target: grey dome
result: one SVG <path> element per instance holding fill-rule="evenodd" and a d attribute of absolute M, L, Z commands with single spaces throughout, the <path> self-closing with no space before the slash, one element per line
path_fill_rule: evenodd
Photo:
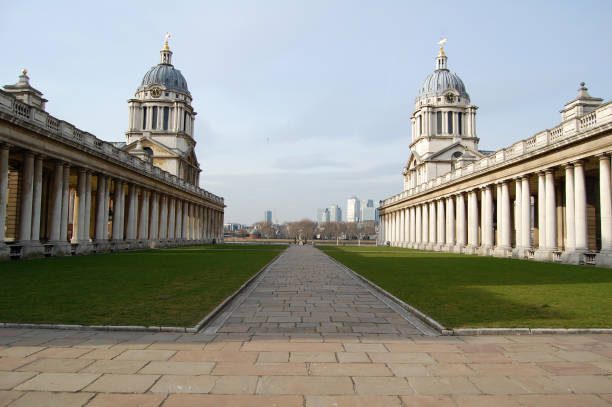
<path fill-rule="evenodd" d="M 464 83 L 455 73 L 451 72 L 447 69 L 439 69 L 427 76 L 422 86 L 419 91 L 418 98 L 434 96 L 440 96 L 450 89 L 454 90 L 459 93 L 459 96 L 469 98 Z"/>
<path fill-rule="evenodd" d="M 191 96 L 188 90 L 187 83 L 180 70 L 174 68 L 173 65 L 167 64 L 159 64 L 151 68 L 144 76 L 141 84 L 137 91 L 143 90 L 152 85 L 156 84 L 163 85 L 168 90 L 183 93 Z"/>

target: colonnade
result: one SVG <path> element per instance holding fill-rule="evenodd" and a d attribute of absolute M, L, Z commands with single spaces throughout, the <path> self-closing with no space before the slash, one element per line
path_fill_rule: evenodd
<path fill-rule="evenodd" d="M 153 247 L 162 247 L 218 241 L 223 239 L 223 207 L 183 191 L 170 191 L 163 185 L 158 189 L 131 181 L 128 177 L 115 177 L 18 148 L 13 148 L 7 144 L 0 144 L 0 259 L 10 256 L 23 258 L 53 255 L 81 254 Z"/>
<path fill-rule="evenodd" d="M 509 257 L 532 258 L 539 260 L 612 265 L 612 209 L 611 164 L 610 152 L 577 160 L 535 172 L 463 189 L 459 184 L 456 192 L 413 203 L 418 197 L 385 208 L 381 215 L 382 230 L 381 235 L 383 242 L 392 246 L 451 252 Z M 587 164 L 590 172 L 587 178 L 585 168 Z"/>

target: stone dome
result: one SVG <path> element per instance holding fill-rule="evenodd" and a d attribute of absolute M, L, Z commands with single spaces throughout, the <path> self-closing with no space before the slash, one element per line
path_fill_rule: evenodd
<path fill-rule="evenodd" d="M 458 75 L 446 69 L 440 69 L 427 76 L 422 86 L 419 91 L 418 98 L 434 96 L 440 96 L 450 89 L 455 90 L 460 96 L 469 97 L 463 82 Z"/>
<path fill-rule="evenodd" d="M 138 91 L 144 90 L 155 84 L 162 85 L 168 90 L 182 93 L 191 96 L 188 90 L 187 83 L 180 70 L 175 69 L 173 65 L 160 63 L 156 66 L 152 67 L 144 76 Z"/>
<path fill-rule="evenodd" d="M 436 70 L 426 77 L 418 93 L 417 99 L 423 98 L 440 96 L 444 94 L 449 90 L 455 91 L 459 97 L 469 98 L 465 85 L 458 75 L 450 71 L 447 67 L 447 58 L 441 46 L 439 55 L 436 58 Z"/>

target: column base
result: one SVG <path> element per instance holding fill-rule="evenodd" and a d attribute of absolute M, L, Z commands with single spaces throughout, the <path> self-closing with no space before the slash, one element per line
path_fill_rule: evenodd
<path fill-rule="evenodd" d="M 107 240 L 97 240 L 99 241 L 94 241 L 92 244 L 92 252 L 95 253 L 107 253 L 113 250 L 111 248 L 111 243 Z"/>
<path fill-rule="evenodd" d="M 128 246 L 127 242 L 122 240 L 114 240 L 110 242 L 110 248 L 111 252 L 116 252 L 125 250 L 129 247 Z"/>
<path fill-rule="evenodd" d="M 71 244 L 65 241 L 50 241 L 49 244 L 52 244 L 51 256 L 56 257 L 60 257 L 67 256 L 71 255 Z"/>
<path fill-rule="evenodd" d="M 479 248 L 480 247 L 476 246 L 469 245 L 465 247 L 463 251 L 464 254 L 478 254 Z"/>
<path fill-rule="evenodd" d="M 439 243 L 437 243 L 437 244 L 433 246 L 433 250 L 437 252 L 440 252 L 444 250 L 444 245 Z"/>
<path fill-rule="evenodd" d="M 493 251 L 493 256 L 497 257 L 508 258 L 512 257 L 513 253 L 512 252 L 512 248 L 510 247 L 495 247 Z"/>
<path fill-rule="evenodd" d="M 75 254 L 76 255 L 86 255 L 92 253 L 93 249 L 93 246 L 91 242 L 78 242 L 76 247 Z"/>
<path fill-rule="evenodd" d="M 584 252 L 582 251 L 574 250 L 570 252 L 564 252 L 561 256 L 561 258 L 563 263 L 574 264 L 578 265 L 585 264 Z"/>
<path fill-rule="evenodd" d="M 596 261 L 595 265 L 598 267 L 608 267 L 608 268 L 612 267 L 612 251 L 603 251 L 598 253 L 596 257 Z"/>
<path fill-rule="evenodd" d="M 429 243 L 425 245 L 425 250 L 433 251 L 434 249 L 434 245 L 433 243 Z"/>
<path fill-rule="evenodd" d="M 549 262 L 553 261 L 553 251 L 556 251 L 556 249 L 539 248 L 535 251 L 534 255 L 534 259 L 538 261 L 544 261 Z"/>
<path fill-rule="evenodd" d="M 44 257 L 44 246 L 40 242 L 36 241 L 26 241 L 20 242 L 21 248 L 21 259 L 25 259 L 40 258 Z"/>
<path fill-rule="evenodd" d="M 0 261 L 5 261 L 10 259 L 10 248 L 3 243 L 0 243 Z"/>

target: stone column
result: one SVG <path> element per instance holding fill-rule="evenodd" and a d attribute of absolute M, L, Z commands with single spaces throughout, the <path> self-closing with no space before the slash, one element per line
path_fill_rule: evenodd
<path fill-rule="evenodd" d="M 427 244 L 429 241 L 429 216 L 428 205 L 429 204 L 425 203 L 421 205 L 422 209 L 422 229 L 421 248 L 425 248 Z"/>
<path fill-rule="evenodd" d="M 399 214 L 399 242 L 399 246 L 403 246 L 404 244 L 405 237 L 404 232 L 405 223 L 404 210 L 400 209 L 398 214 Z"/>
<path fill-rule="evenodd" d="M 84 226 L 84 239 L 85 243 L 88 243 L 90 239 L 91 211 L 91 199 L 92 185 L 91 187 L 92 181 L 92 175 L 90 171 L 86 171 L 85 178 L 86 182 L 85 187 L 85 203 Z"/>
<path fill-rule="evenodd" d="M 457 233 L 456 244 L 459 250 L 456 250 L 459 252 L 465 248 L 467 244 L 466 236 L 467 234 L 467 217 L 465 201 L 465 193 L 459 193 L 456 195 L 457 219 Z"/>
<path fill-rule="evenodd" d="M 62 193 L 61 221 L 60 230 L 60 240 L 66 245 L 65 248 L 66 252 L 68 249 L 67 245 L 68 241 L 67 235 L 68 229 L 68 219 L 69 215 L 70 193 L 69 179 L 70 175 L 70 167 L 68 164 L 64 164 L 63 170 Z"/>
<path fill-rule="evenodd" d="M 77 192 L 75 197 L 73 215 L 73 232 L 72 243 L 84 243 L 85 237 L 85 226 L 84 228 L 85 219 L 86 197 L 85 199 L 86 189 L 86 170 L 83 168 L 79 168 L 78 171 L 77 188 Z"/>
<path fill-rule="evenodd" d="M 175 215 L 175 221 L 174 225 L 175 235 L 175 240 L 180 241 L 182 237 L 182 211 L 183 205 L 181 200 L 177 199 L 175 199 L 175 208 L 176 206 Z"/>
<path fill-rule="evenodd" d="M 61 221 L 62 213 L 62 203 L 63 181 L 64 166 L 62 161 L 56 161 L 53 176 L 51 192 L 51 195 L 49 199 L 49 217 L 48 215 L 49 238 L 50 242 L 57 244 L 60 240 Z M 1 223 L 0 225 L 3 232 L 3 229 Z"/>
<path fill-rule="evenodd" d="M 167 239 L 168 214 L 168 196 L 164 194 L 161 197 L 160 223 L 159 228 L 159 239 L 163 241 Z"/>
<path fill-rule="evenodd" d="M 422 234 L 423 230 L 422 225 L 422 209 L 420 204 L 416 206 L 415 216 L 416 220 L 416 232 L 415 241 L 417 248 L 420 248 L 420 246 L 422 242 Z"/>
<path fill-rule="evenodd" d="M 447 198 L 446 205 L 447 226 L 445 235 L 446 233 L 447 251 L 453 251 L 457 242 L 456 237 L 455 211 L 455 198 L 451 196 Z M 459 219 L 460 212 L 457 212 L 457 219 Z M 459 198 L 460 194 L 457 198 L 459 204 Z"/>
<path fill-rule="evenodd" d="M 572 164 L 566 164 L 565 169 L 565 179 L 566 201 L 566 232 L 565 251 L 569 253 L 574 251 L 576 247 L 575 230 L 575 210 L 574 187 L 574 168 Z"/>
<path fill-rule="evenodd" d="M 176 239 L 175 224 L 176 226 L 176 202 L 175 198 L 169 197 L 170 201 L 169 209 L 168 222 L 168 239 L 174 242 Z"/>
<path fill-rule="evenodd" d="M 128 186 L 128 211 L 126 236 L 126 240 L 132 242 L 136 240 L 137 234 L 137 227 L 138 201 L 137 203 L 138 195 L 138 188 L 135 184 L 131 183 Z"/>
<path fill-rule="evenodd" d="M 10 258 L 10 251 L 6 246 L 4 242 L 5 240 L 6 216 L 8 192 L 8 172 L 9 150 L 9 146 L 4 144 L 0 144 L 0 261 L 7 260 Z"/>
<path fill-rule="evenodd" d="M 586 188 L 585 182 L 584 165 L 582 160 L 574 162 L 575 208 L 575 228 L 576 250 L 583 252 L 588 251 L 587 209 Z"/>
<path fill-rule="evenodd" d="M 473 190 L 468 192 L 468 246 L 470 249 L 470 253 L 473 253 L 475 249 L 478 245 L 478 215 L 477 194 L 475 190 Z"/>
<path fill-rule="evenodd" d="M 511 247 L 511 211 L 510 202 L 509 181 L 506 180 L 501 183 L 502 200 L 501 207 L 501 245 L 502 249 L 510 251 Z"/>
<path fill-rule="evenodd" d="M 151 203 L 150 212 L 150 219 L 149 238 L 152 242 L 152 246 L 157 246 L 157 241 L 159 238 L 159 195 L 157 191 L 152 191 L 151 196 L 150 205 Z"/>
<path fill-rule="evenodd" d="M 545 204 L 546 208 L 546 214 L 545 218 L 546 224 L 546 238 L 545 247 L 550 250 L 557 251 L 557 233 L 556 202 L 556 194 L 554 180 L 554 174 L 553 169 L 547 169 L 545 173 L 546 192 L 545 195 L 546 200 Z"/>
<path fill-rule="evenodd" d="M 547 248 L 546 245 L 546 202 L 546 179 L 544 170 L 543 171 L 538 172 L 538 194 L 537 198 L 538 210 L 538 249 L 543 249 Z"/>
<path fill-rule="evenodd" d="M 437 244 L 438 250 L 442 250 L 445 242 L 445 232 L 446 228 L 445 221 L 446 223 L 445 206 L 444 199 L 439 199 L 437 202 L 438 207 L 437 214 Z"/>
<path fill-rule="evenodd" d="M 481 253 L 486 251 L 486 244 L 487 238 L 486 234 L 488 225 L 487 224 L 487 215 L 486 196 L 486 192 L 485 187 L 480 187 L 480 200 L 481 204 L 480 209 L 480 220 L 479 225 L 480 229 L 479 238 L 480 236 L 479 246 Z M 478 192 L 476 194 L 478 197 Z"/>
<path fill-rule="evenodd" d="M 43 159 L 41 155 L 37 155 L 35 159 L 34 168 L 33 194 L 32 203 L 32 220 L 31 241 L 38 245 L 40 238 L 41 210 L 42 202 L 42 171 Z"/>
<path fill-rule="evenodd" d="M 140 195 L 140 209 L 139 213 L 138 230 L 138 238 L 145 246 L 149 245 L 146 242 L 149 236 L 148 233 L 149 211 L 148 209 L 149 197 L 149 191 L 142 187 Z"/>
<path fill-rule="evenodd" d="M 121 211 L 120 207 L 121 203 L 121 199 L 120 197 L 122 193 L 122 184 L 119 180 L 115 180 L 114 183 L 113 209 L 112 228 L 112 241 L 119 241 L 123 239 L 121 232 L 120 224 L 122 223 L 121 216 Z"/>
<path fill-rule="evenodd" d="M 485 189 L 486 215 L 486 225 L 485 242 L 485 246 L 489 251 L 493 249 L 494 245 L 494 223 L 493 218 L 494 212 L 493 210 L 494 206 L 493 197 L 493 193 L 491 185 L 487 185 Z"/>
<path fill-rule="evenodd" d="M 106 232 L 106 228 L 104 223 L 105 219 L 105 203 L 106 201 L 105 196 L 106 176 L 98 173 L 97 178 L 96 204 L 95 227 L 95 238 L 96 244 L 106 239 L 105 232 Z"/>
<path fill-rule="evenodd" d="M 410 208 L 410 247 L 414 248 L 414 246 L 416 242 L 416 209 L 414 206 Z"/>
<path fill-rule="evenodd" d="M 31 240 L 32 222 L 32 204 L 33 194 L 34 172 L 34 154 L 31 152 L 25 152 L 23 159 L 23 169 L 21 174 L 22 178 L 21 186 L 20 209 L 19 241 L 24 242 L 28 242 Z"/>
<path fill-rule="evenodd" d="M 601 235 L 601 252 L 607 254 L 611 254 L 612 250 L 612 202 L 611 179 L 611 161 L 609 155 L 603 154 L 599 156 L 600 178 L 600 185 Z"/>
<path fill-rule="evenodd" d="M 108 240 L 109 236 L 108 227 L 109 222 L 110 200 L 111 178 L 110 176 L 105 176 L 105 195 L 104 200 L 105 198 L 104 207 L 104 222 L 103 220 L 104 230 L 103 234 L 104 236 L 104 240 Z"/>
<path fill-rule="evenodd" d="M 496 223 L 495 246 L 496 248 L 501 247 L 501 242 L 502 208 L 502 184 L 498 182 L 496 184 Z"/>
<path fill-rule="evenodd" d="M 531 240 L 531 199 L 529 179 L 528 175 L 526 175 L 521 178 L 522 185 L 521 186 L 522 195 L 521 200 L 521 229 L 522 235 L 521 240 L 524 249 L 529 249 L 532 247 Z M 522 255 L 526 256 L 527 252 Z"/>
<path fill-rule="evenodd" d="M 430 245 L 429 249 L 433 249 L 433 248 L 436 243 L 436 237 L 437 233 L 436 226 L 436 203 L 432 201 L 429 204 L 429 241 Z"/>
<path fill-rule="evenodd" d="M 514 211 L 515 235 L 517 254 L 519 249 L 523 247 L 522 240 L 522 207 L 521 202 L 522 198 L 521 185 L 521 178 L 515 178 L 515 204 Z"/>

